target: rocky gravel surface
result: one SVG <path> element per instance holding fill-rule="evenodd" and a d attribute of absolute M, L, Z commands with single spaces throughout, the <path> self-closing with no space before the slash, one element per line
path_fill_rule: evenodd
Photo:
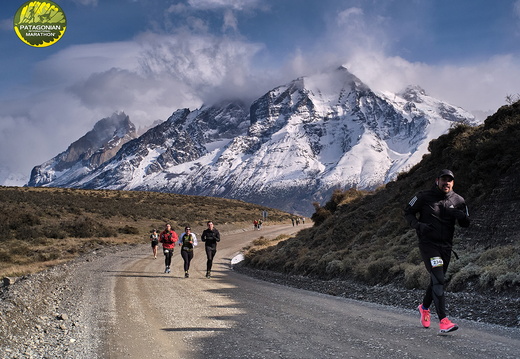
<path fill-rule="evenodd" d="M 113 254 L 131 251 L 142 251 L 147 250 L 141 245 L 103 248 L 82 256 L 68 263 L 54 267 L 43 272 L 19 278 L 5 279 L 0 290 L 0 359 L 21 358 L 97 358 L 104 335 L 103 326 L 99 321 L 103 314 L 96 306 L 97 297 L 101 293 L 104 285 L 88 267 L 105 268 L 117 268 L 119 256 Z M 370 287 L 343 281 L 322 281 L 299 276 L 289 276 L 275 273 L 244 268 L 238 264 L 233 267 L 238 272 L 268 281 L 327 294 L 409 309 L 419 302 L 422 296 L 422 291 L 397 289 L 391 286 L 378 286 Z M 452 318 L 460 318 L 515 328 L 520 327 L 520 297 L 512 295 L 491 295 L 485 296 L 472 293 L 448 293 L 448 312 Z"/>
<path fill-rule="evenodd" d="M 0 293 L 0 359 L 22 358 L 55 359 L 63 358 L 86 359 L 98 358 L 104 328 L 100 320 L 102 316 L 101 309 L 96 307 L 100 294 L 106 286 L 94 275 L 95 271 L 88 269 L 92 266 L 109 269 L 118 265 L 118 256 L 114 254 L 137 250 L 142 251 L 142 246 L 132 246 L 104 247 L 83 255 L 68 263 L 56 266 L 39 273 L 18 278 L 4 278 Z M 6 282 L 12 282 L 8 286 Z"/>

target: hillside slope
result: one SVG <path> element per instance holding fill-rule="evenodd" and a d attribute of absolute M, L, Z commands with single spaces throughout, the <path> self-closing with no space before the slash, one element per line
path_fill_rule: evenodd
<path fill-rule="evenodd" d="M 313 218 L 316 226 L 302 232 L 296 237 L 267 248 L 250 250 L 244 263 L 251 267 L 324 279 L 343 279 L 371 285 L 387 284 L 409 289 L 423 288 L 428 279 L 419 255 L 415 231 L 408 227 L 403 217 L 403 208 L 417 191 L 430 188 L 440 168 L 451 168 L 456 176 L 454 190 L 466 198 L 473 224 L 468 230 L 457 229 L 454 248 L 460 258 L 453 260 L 448 273 L 448 291 L 477 291 L 483 293 L 503 293 L 518 298 L 520 294 L 520 232 L 520 155 L 520 101 L 510 106 L 503 106 L 482 125 L 475 127 L 461 125 L 454 128 L 448 133 L 429 143 L 430 153 L 407 173 L 399 175 L 397 180 L 374 192 L 336 191 L 330 201 L 322 207 L 317 205 Z"/>

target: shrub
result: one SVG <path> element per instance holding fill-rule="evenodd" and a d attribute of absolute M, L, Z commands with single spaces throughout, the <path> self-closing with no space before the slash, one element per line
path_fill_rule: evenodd
<path fill-rule="evenodd" d="M 388 280 L 391 270 L 395 263 L 395 258 L 389 257 L 382 257 L 384 258 L 377 259 L 367 264 L 366 270 L 365 281 L 370 284 L 374 284 L 382 282 L 384 283 Z"/>
<path fill-rule="evenodd" d="M 11 262 L 11 255 L 9 252 L 8 248 L 0 248 L 0 262 L 7 263 Z"/>
<path fill-rule="evenodd" d="M 48 225 L 43 228 L 43 235 L 48 238 L 57 239 L 62 239 L 66 237 L 67 236 L 67 232 L 63 229 L 61 225 Z"/>
<path fill-rule="evenodd" d="M 404 286 L 408 289 L 418 289 L 425 288 L 429 280 L 429 276 L 423 264 L 419 265 L 407 264 L 404 269 Z"/>
<path fill-rule="evenodd" d="M 34 261 L 41 262 L 51 261 L 60 258 L 60 254 L 58 251 L 54 251 L 50 250 L 52 251 L 37 251 L 33 252 Z"/>
<path fill-rule="evenodd" d="M 512 289 L 519 286 L 520 284 L 520 273 L 516 272 L 509 272 L 504 274 L 497 277 L 494 284 L 494 289 L 501 291 Z"/>
<path fill-rule="evenodd" d="M 116 237 L 117 233 L 114 229 L 110 228 L 88 216 L 83 216 L 64 224 L 64 228 L 70 236 L 79 238 L 102 237 Z"/>
<path fill-rule="evenodd" d="M 323 207 L 320 206 L 319 203 L 315 202 L 316 203 L 313 203 L 315 210 L 314 214 L 311 216 L 311 220 L 314 222 L 315 226 L 318 226 L 322 224 L 328 218 L 333 214 L 328 210 Z"/>
<path fill-rule="evenodd" d="M 390 220 L 386 221 L 378 228 L 376 232 L 376 236 L 381 237 L 395 236 L 400 228 L 402 227 L 402 225 L 401 221 L 393 220 Z"/>
<path fill-rule="evenodd" d="M 266 246 L 272 241 L 268 239 L 267 239 L 262 236 L 263 237 L 261 237 L 257 239 L 253 240 L 252 245 L 255 246 Z"/>
<path fill-rule="evenodd" d="M 406 262 L 416 265 L 420 265 L 426 272 L 423 262 L 418 246 L 416 246 L 408 252 L 408 254 L 406 258 Z"/>
<path fill-rule="evenodd" d="M 20 240 L 27 241 L 33 241 L 42 237 L 44 237 L 44 235 L 40 227 L 32 227 L 26 224 L 21 224 L 17 229 L 16 231 L 15 238 Z"/>
<path fill-rule="evenodd" d="M 127 225 L 126 226 L 118 229 L 118 232 L 122 234 L 139 234 L 139 230 L 138 228 Z"/>
<path fill-rule="evenodd" d="M 31 245 L 25 241 L 10 241 L 7 247 L 11 255 L 27 255 L 27 254 L 31 249 L 30 250 Z"/>
<path fill-rule="evenodd" d="M 326 267 L 325 270 L 326 273 L 333 276 L 338 275 L 344 271 L 344 265 L 342 261 L 336 259 L 329 262 Z"/>
<path fill-rule="evenodd" d="M 482 286 L 482 280 L 487 281 L 484 276 L 481 277 L 483 270 L 480 266 L 471 263 L 462 268 L 451 277 L 448 285 L 448 289 L 455 292 L 463 290 L 473 286 Z M 484 285 L 487 286 L 487 284 Z"/>

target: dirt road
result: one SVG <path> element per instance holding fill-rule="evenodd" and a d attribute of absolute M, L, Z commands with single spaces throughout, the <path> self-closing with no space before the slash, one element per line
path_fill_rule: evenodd
<path fill-rule="evenodd" d="M 105 358 L 296 358 L 418 358 L 440 357 L 461 358 L 516 358 L 520 356 L 520 338 L 518 330 L 459 320 L 460 330 L 445 336 L 438 335 L 435 323 L 430 329 L 423 329 L 414 310 L 409 311 L 314 293 L 269 283 L 247 277 L 232 271 L 230 261 L 244 245 L 260 235 L 271 239 L 282 233 L 292 233 L 296 227 L 283 226 L 266 226 L 260 231 L 251 230 L 239 233 L 223 235 L 218 248 L 211 279 L 205 278 L 206 259 L 202 242 L 196 250 L 189 278 L 184 278 L 181 257 L 176 249 L 172 263 L 172 273 L 165 275 L 163 258 L 153 259 L 151 251 L 130 253 L 121 258 L 118 268 L 109 268 L 102 274 L 107 278 L 100 287 L 99 307 L 104 308 L 97 316 L 105 321 L 106 337 L 101 348 L 100 357 Z M 109 286 L 110 295 L 100 294 L 103 286 Z"/>

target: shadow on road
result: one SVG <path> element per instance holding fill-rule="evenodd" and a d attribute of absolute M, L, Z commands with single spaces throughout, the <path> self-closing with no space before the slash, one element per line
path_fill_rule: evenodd
<path fill-rule="evenodd" d="M 221 331 L 225 331 L 228 329 L 224 328 L 216 328 L 196 327 L 181 327 L 179 328 L 162 328 L 161 330 L 168 332 L 208 332 Z"/>

